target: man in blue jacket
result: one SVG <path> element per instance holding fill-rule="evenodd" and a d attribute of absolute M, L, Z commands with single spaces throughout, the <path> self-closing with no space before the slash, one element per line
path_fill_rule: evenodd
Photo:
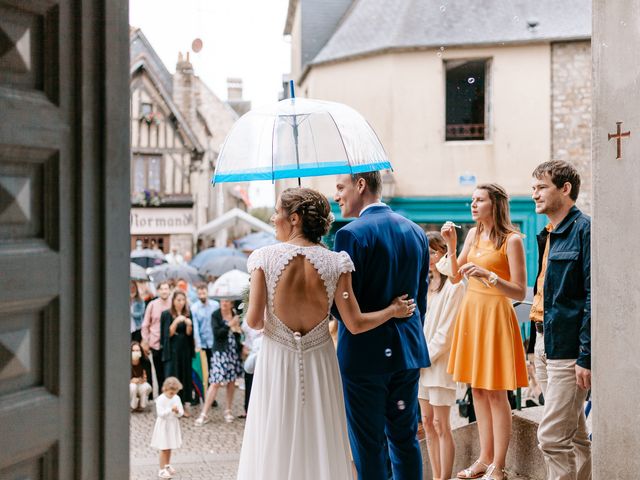
<path fill-rule="evenodd" d="M 590 230 L 591 220 L 575 206 L 580 186 L 580 177 L 573 166 L 564 161 L 550 161 L 539 165 L 533 173 L 533 199 L 536 205 L 536 212 L 547 216 L 550 222 L 538 237 L 539 266 L 530 318 L 536 327 L 535 352 L 536 376 L 542 387 L 545 402 L 544 413 L 538 429 L 539 446 L 543 454 L 547 471 L 547 480 L 591 480 L 591 454 L 584 410 L 584 403 L 591 384 Z"/>
<path fill-rule="evenodd" d="M 428 281 L 429 253 L 426 235 L 416 224 L 395 213 L 386 205 L 380 202 L 381 177 L 378 171 L 352 175 L 337 176 L 334 200 L 339 204 L 343 218 L 358 217 L 336 233 L 334 250 L 347 252 L 354 262 L 355 270 L 352 274 L 353 290 L 362 312 L 375 311 L 386 307 L 396 296 L 407 294 L 416 301 L 417 308 L 413 316 L 405 319 L 392 319 L 377 328 L 355 336 L 339 321 L 337 353 L 343 382 L 349 434 L 354 460 L 360 480 L 387 480 L 387 458 L 390 457 L 394 479 L 422 479 L 422 463 L 419 445 L 416 439 L 418 408 L 417 398 L 419 369 L 430 365 L 423 329 Z"/>

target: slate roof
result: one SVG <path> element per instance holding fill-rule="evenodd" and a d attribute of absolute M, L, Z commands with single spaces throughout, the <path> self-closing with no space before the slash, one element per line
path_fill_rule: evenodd
<path fill-rule="evenodd" d="M 139 28 L 130 27 L 130 64 L 132 65 L 141 59 L 142 56 L 146 57 L 146 62 L 155 72 L 159 81 L 169 95 L 173 96 L 173 76 L 168 70 L 143 33 Z"/>
<path fill-rule="evenodd" d="M 333 35 L 312 61 L 312 65 L 397 49 L 492 45 L 590 39 L 592 17 L 591 0 L 356 0 L 344 16 Z"/>
<path fill-rule="evenodd" d="M 130 43 L 131 47 L 130 56 L 130 76 L 131 78 L 140 71 L 144 71 L 152 82 L 165 103 L 176 119 L 176 127 L 178 132 L 189 147 L 196 151 L 198 155 L 202 155 L 204 151 L 203 147 L 192 128 L 180 110 L 174 102 L 172 97 L 173 85 L 173 77 L 150 44 L 140 29 L 130 28 Z"/>

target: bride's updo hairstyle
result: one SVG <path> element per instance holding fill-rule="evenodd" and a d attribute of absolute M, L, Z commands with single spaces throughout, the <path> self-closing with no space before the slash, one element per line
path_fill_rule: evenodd
<path fill-rule="evenodd" d="M 324 195 L 315 190 L 307 188 L 290 188 L 283 191 L 280 197 L 280 204 L 283 211 L 290 215 L 296 213 L 300 216 L 302 223 L 302 232 L 306 239 L 314 243 L 320 243 L 321 237 L 327 234 L 333 221 L 333 217 L 328 200 Z"/>

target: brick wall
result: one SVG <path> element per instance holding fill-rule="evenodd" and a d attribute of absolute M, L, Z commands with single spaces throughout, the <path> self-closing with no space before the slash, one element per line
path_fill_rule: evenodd
<path fill-rule="evenodd" d="M 592 103 L 591 86 L 592 67 L 590 41 L 576 41 L 574 42 L 559 42 L 551 45 L 552 76 L 552 94 L 551 103 L 552 120 L 551 124 L 552 132 L 551 158 L 571 162 L 581 175 L 582 185 L 577 207 L 590 214 L 592 209 L 591 178 L 591 107 Z"/>

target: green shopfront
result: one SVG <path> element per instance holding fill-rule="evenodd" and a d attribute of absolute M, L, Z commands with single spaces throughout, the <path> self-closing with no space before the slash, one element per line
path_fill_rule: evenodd
<path fill-rule="evenodd" d="M 469 198 L 453 197 L 412 197 L 410 198 L 393 198 L 386 202 L 393 210 L 420 225 L 425 231 L 438 230 L 445 221 L 450 220 L 463 227 L 462 239 L 458 240 L 461 245 L 467 231 L 474 225 L 470 214 L 470 202 Z M 524 241 L 526 257 L 528 286 L 533 286 L 537 269 L 537 256 L 536 235 L 546 225 L 545 217 L 535 213 L 534 204 L 530 197 L 513 197 L 510 201 L 511 218 L 524 234 Z M 342 218 L 338 205 L 332 201 L 331 206 L 336 220 L 326 241 L 332 246 L 334 233 L 351 219 Z"/>

